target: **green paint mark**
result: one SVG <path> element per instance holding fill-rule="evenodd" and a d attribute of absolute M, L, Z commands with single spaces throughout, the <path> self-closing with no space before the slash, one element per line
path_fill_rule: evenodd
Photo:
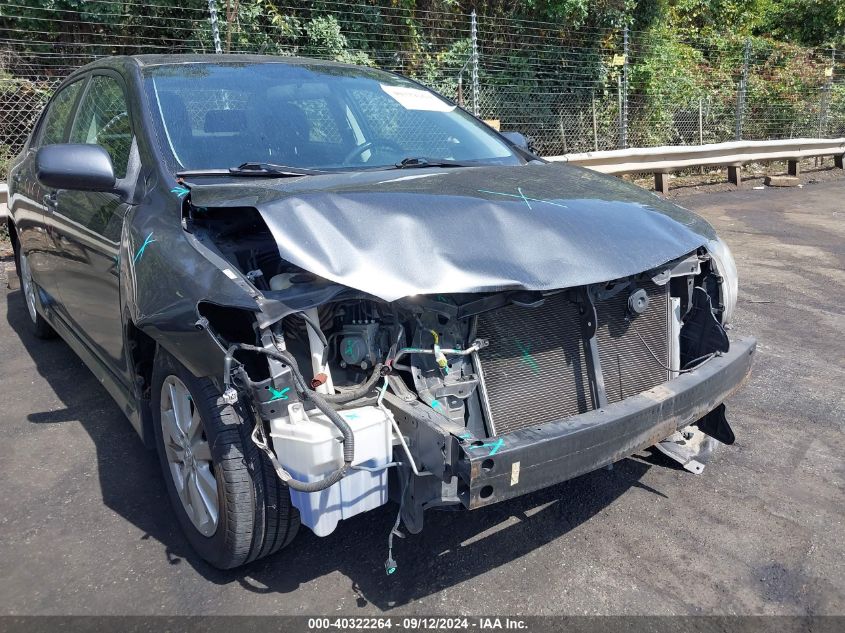
<path fill-rule="evenodd" d="M 177 185 L 170 190 L 170 192 L 176 194 L 180 199 L 185 197 L 190 193 L 190 189 L 182 185 Z"/>
<path fill-rule="evenodd" d="M 530 354 L 530 345 L 526 345 L 518 339 L 513 339 L 522 355 L 521 362 L 527 365 L 535 375 L 539 375 L 540 371 L 539 365 L 534 357 Z"/>
<path fill-rule="evenodd" d="M 468 450 L 474 450 L 484 448 L 489 448 L 490 450 L 487 456 L 491 456 L 497 453 L 500 448 L 504 445 L 504 441 L 502 437 L 493 442 L 484 443 L 477 446 L 472 446 L 468 447 Z"/>
<path fill-rule="evenodd" d="M 535 202 L 547 204 L 563 208 L 568 208 L 566 205 L 548 200 L 541 199 L 525 196 L 520 187 L 517 187 L 518 194 L 507 193 L 487 190 L 477 190 L 481 193 L 508 197 L 520 199 L 528 206 L 529 210 L 534 210 L 531 206 L 530 202 Z"/>
<path fill-rule="evenodd" d="M 351 358 L 355 356 L 353 340 L 351 339 L 347 339 L 345 347 L 345 354 Z"/>
<path fill-rule="evenodd" d="M 269 386 L 268 389 L 273 397 L 268 401 L 270 402 L 278 400 L 289 400 L 287 393 L 290 389 L 290 387 L 287 387 L 281 390 L 278 390 L 271 386 Z"/>
<path fill-rule="evenodd" d="M 433 400 L 430 404 L 431 407 L 436 410 L 440 408 L 442 406 L 441 405 L 438 400 Z"/>
<path fill-rule="evenodd" d="M 150 232 L 141 246 L 138 250 L 134 258 L 133 263 L 137 263 L 144 253 L 147 246 L 152 243 L 157 241 L 151 237 L 154 233 Z"/>

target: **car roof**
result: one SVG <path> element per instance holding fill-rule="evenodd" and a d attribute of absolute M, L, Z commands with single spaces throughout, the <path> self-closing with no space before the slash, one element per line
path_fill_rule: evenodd
<path fill-rule="evenodd" d="M 253 54 L 178 54 L 174 55 L 160 54 L 144 54 L 130 57 L 141 67 L 161 65 L 195 63 L 219 64 L 224 63 L 284 63 L 294 65 L 317 65 L 341 67 L 348 67 L 353 65 L 330 60 L 303 57 Z"/>
<path fill-rule="evenodd" d="M 145 54 L 128 56 L 110 56 L 101 58 L 76 70 L 72 75 L 89 71 L 98 68 L 125 68 L 129 66 L 144 68 L 166 65 L 193 64 L 238 64 L 249 63 L 254 64 L 267 63 L 306 66 L 344 67 L 348 68 L 355 67 L 355 65 L 328 60 L 303 57 L 250 54 Z"/>

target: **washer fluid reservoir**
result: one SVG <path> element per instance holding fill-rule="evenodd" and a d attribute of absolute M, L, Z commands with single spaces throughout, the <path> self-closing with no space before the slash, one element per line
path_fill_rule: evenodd
<path fill-rule="evenodd" d="M 317 408 L 306 413 L 301 403 L 290 403 L 287 410 L 288 415 L 270 421 L 272 444 L 279 461 L 295 479 L 308 482 L 323 479 L 343 465 L 342 432 Z M 385 504 L 388 499 L 387 469 L 376 472 L 350 469 L 345 477 L 337 483 L 322 491 L 311 493 L 290 490 L 293 505 L 299 509 L 302 523 L 319 536 L 325 536 L 333 532 L 339 520 L 346 519 Z M 391 422 L 384 411 L 373 405 L 338 411 L 352 430 L 354 437 L 354 466 L 361 465 L 373 468 L 386 465 L 392 458 Z"/>

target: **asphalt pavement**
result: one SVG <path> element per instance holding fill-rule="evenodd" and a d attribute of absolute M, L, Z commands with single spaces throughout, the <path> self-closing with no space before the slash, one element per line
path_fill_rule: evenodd
<path fill-rule="evenodd" d="M 845 183 L 841 180 L 796 189 L 729 192 L 688 197 L 680 202 L 708 218 L 733 248 L 740 275 L 740 296 L 734 331 L 759 337 L 754 377 L 728 404 L 728 415 L 738 439 L 734 447 L 722 447 L 699 477 L 683 470 L 662 456 L 648 452 L 558 486 L 472 513 L 428 512 L 424 533 L 397 542 L 398 573 L 385 576 L 386 538 L 397 509 L 392 504 L 341 523 L 333 535 L 320 539 L 304 529 L 288 550 L 238 570 L 221 573 L 194 556 L 172 515 L 155 455 L 146 450 L 104 389 L 62 341 L 39 341 L 27 334 L 25 307 L 19 290 L 0 290 L 0 614 L 372 614 L 377 612 L 444 614 L 845 614 L 845 204 Z"/>

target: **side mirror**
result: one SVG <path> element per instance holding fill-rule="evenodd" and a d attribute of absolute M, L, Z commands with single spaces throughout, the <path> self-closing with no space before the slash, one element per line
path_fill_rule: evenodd
<path fill-rule="evenodd" d="M 533 151 L 527 138 L 522 133 L 514 131 L 501 132 L 501 134 L 513 144 L 522 150 L 533 153 Z"/>
<path fill-rule="evenodd" d="M 57 144 L 43 146 L 37 151 L 35 159 L 36 178 L 43 186 L 55 189 L 63 189 L 89 191 L 112 191 L 115 186 L 115 176 L 110 156 L 102 146 L 90 144 Z"/>

